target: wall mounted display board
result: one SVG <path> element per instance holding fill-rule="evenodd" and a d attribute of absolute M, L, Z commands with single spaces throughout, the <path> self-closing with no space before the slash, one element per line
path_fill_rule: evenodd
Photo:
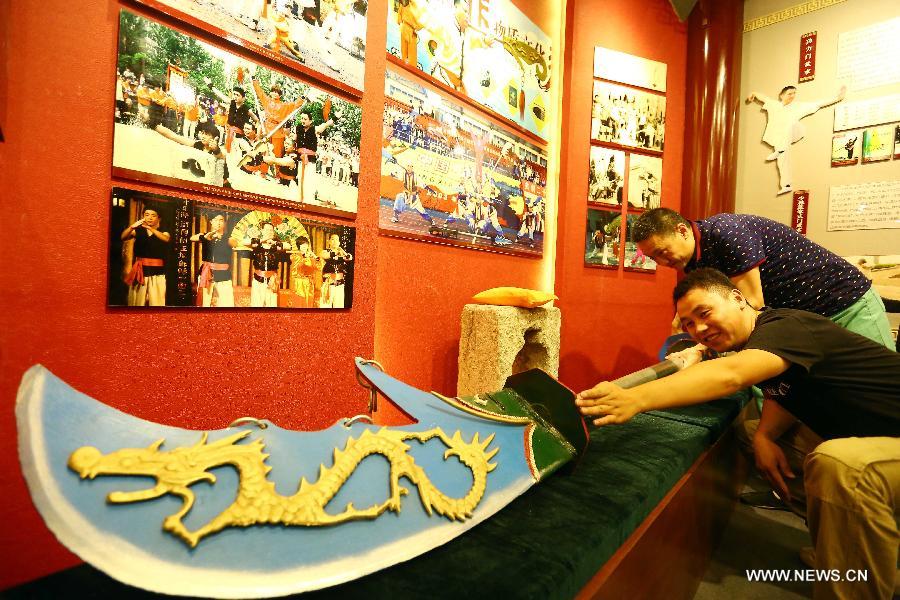
<path fill-rule="evenodd" d="M 596 146 L 592 146 L 590 152 L 589 187 L 588 202 L 621 206 L 623 199 L 624 184 L 626 163 L 626 156 L 624 151 Z"/>
<path fill-rule="evenodd" d="M 544 140 L 548 134 L 550 102 L 550 66 L 552 53 L 550 37 L 508 0 L 481 0 L 477 2 L 442 0 L 392 0 L 388 3 L 387 26 L 387 49 L 389 61 L 425 78 L 460 97 L 487 108 L 506 121 Z"/>
<path fill-rule="evenodd" d="M 279 0 L 272 2 L 255 2 L 244 0 L 137 0 L 137 1 L 206 31 L 357 96 L 361 95 L 363 84 L 368 1 L 364 0 L 345 0 L 334 2 Z"/>
<path fill-rule="evenodd" d="M 611 267 L 616 268 L 620 263 L 621 230 L 622 216 L 621 210 L 588 208 L 584 253 L 586 266 L 599 267 Z"/>
<path fill-rule="evenodd" d="M 595 47 L 593 77 L 666 93 L 667 65 L 664 63 L 601 47 Z"/>
<path fill-rule="evenodd" d="M 834 131 L 839 131 L 892 122 L 900 120 L 900 94 L 895 94 L 851 102 L 842 102 L 835 106 L 834 125 Z"/>
<path fill-rule="evenodd" d="M 591 137 L 595 140 L 628 148 L 634 148 L 661 153 L 664 145 L 665 127 L 665 96 L 603 81 L 595 81 L 593 91 L 593 104 L 591 126 Z"/>
<path fill-rule="evenodd" d="M 623 266 L 625 270 L 648 271 L 655 272 L 657 266 L 654 260 L 642 253 L 633 240 L 633 226 L 639 215 L 629 214 L 626 217 L 626 228 L 624 250 L 624 259 Z"/>
<path fill-rule="evenodd" d="M 858 131 L 846 131 L 848 132 L 837 133 L 833 135 L 832 143 L 831 162 L 831 167 L 854 165 L 858 164 L 861 147 L 862 132 Z"/>
<path fill-rule="evenodd" d="M 494 124 L 480 113 L 423 84 L 388 70 L 385 81 L 386 104 L 384 114 L 379 226 L 382 233 L 391 236 L 533 256 L 542 256 L 543 244 L 547 155 L 544 150 Z"/>
<path fill-rule="evenodd" d="M 900 63 L 897 59 L 900 54 L 900 16 L 882 22 L 842 33 L 838 37 L 837 62 L 837 76 L 839 80 L 846 82 L 852 92 L 891 84 L 900 83 Z"/>
<path fill-rule="evenodd" d="M 894 132 L 895 128 L 892 124 L 883 126 L 873 127 L 864 130 L 862 136 L 862 162 L 866 163 L 882 161 L 890 159 L 892 155 Z"/>
<path fill-rule="evenodd" d="M 827 231 L 886 229 L 900 229 L 900 180 L 894 180 L 837 186 L 830 187 L 827 227 Z"/>
<path fill-rule="evenodd" d="M 260 210 L 249 210 L 115 187 L 112 192 L 108 286 L 108 305 L 136 307 L 150 306 L 231 308 L 236 307 L 331 309 L 350 308 L 353 297 L 355 228 Z"/>
<path fill-rule="evenodd" d="M 284 75 L 139 15 L 122 10 L 120 16 L 112 175 L 337 216 L 354 216 L 357 209 L 361 109 L 358 104 L 344 100 L 293 77 Z"/>
<path fill-rule="evenodd" d="M 635 154 L 630 154 L 628 172 L 628 203 L 630 208 L 649 209 L 658 208 L 660 204 L 661 181 L 662 175 L 662 161 L 660 157 Z"/>

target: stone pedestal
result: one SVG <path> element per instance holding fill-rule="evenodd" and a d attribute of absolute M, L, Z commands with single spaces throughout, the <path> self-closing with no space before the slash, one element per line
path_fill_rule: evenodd
<path fill-rule="evenodd" d="M 532 309 L 504 306 L 467 304 L 462 311 L 457 394 L 463 396 L 502 389 L 506 379 L 513 374 L 533 368 L 540 368 L 554 376 L 558 376 L 561 312 L 557 307 L 543 307 Z"/>

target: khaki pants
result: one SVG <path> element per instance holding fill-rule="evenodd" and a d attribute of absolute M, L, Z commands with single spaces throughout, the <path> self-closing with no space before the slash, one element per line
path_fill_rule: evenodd
<path fill-rule="evenodd" d="M 151 276 L 145 276 L 143 284 L 135 283 L 128 288 L 127 306 L 165 306 L 166 290 L 166 282 L 165 275 L 153 275 Z"/>
<path fill-rule="evenodd" d="M 819 445 L 805 460 L 805 477 L 809 527 L 816 553 L 816 569 L 838 570 L 844 581 L 815 582 L 813 590 L 814 599 L 888 599 L 893 595 L 900 542 L 897 520 L 900 515 L 900 438 L 847 438 L 830 440 Z M 847 581 L 846 570 L 867 570 L 867 581 Z"/>

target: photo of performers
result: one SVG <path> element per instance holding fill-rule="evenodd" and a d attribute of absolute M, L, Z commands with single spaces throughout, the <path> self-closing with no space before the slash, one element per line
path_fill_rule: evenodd
<path fill-rule="evenodd" d="M 587 212 L 587 223 L 585 243 L 585 264 L 589 266 L 617 267 L 619 263 L 619 253 L 621 242 L 621 224 L 622 216 L 619 210 L 589 208 Z"/>
<path fill-rule="evenodd" d="M 591 138 L 597 140 L 625 146 L 657 151 L 663 151 L 665 128 L 665 95 L 649 92 L 605 82 L 594 81 L 591 127 Z"/>
<path fill-rule="evenodd" d="M 633 240 L 633 225 L 640 215 L 628 214 L 626 217 L 625 252 L 623 266 L 626 270 L 631 270 L 655 272 L 657 266 L 654 260 L 648 256 L 644 254 Z"/>
<path fill-rule="evenodd" d="M 391 60 L 428 77 L 430 81 L 466 95 L 474 101 L 540 136 L 545 136 L 549 103 L 551 47 L 551 38 L 508 0 L 493 0 L 489 3 L 466 0 L 391 0 L 387 17 L 387 51 Z"/>
<path fill-rule="evenodd" d="M 628 191 L 629 208 L 646 209 L 658 208 L 660 204 L 661 191 L 662 161 L 661 157 L 649 156 L 631 153 L 629 158 Z"/>
<path fill-rule="evenodd" d="M 860 157 L 860 140 L 862 136 L 860 131 L 850 131 L 833 134 L 831 161 L 831 167 L 855 165 L 859 163 Z"/>
<path fill-rule="evenodd" d="M 589 202 L 621 206 L 623 199 L 625 164 L 625 152 L 601 147 L 591 147 L 590 154 L 590 163 L 588 197 Z"/>
<path fill-rule="evenodd" d="M 306 68 L 362 91 L 363 83 L 368 0 L 156 0 L 146 3 L 202 29 L 220 36 L 234 36 L 243 41 L 243 45 L 264 53 L 268 51 L 288 66 Z"/>
<path fill-rule="evenodd" d="M 138 15 L 121 10 L 114 134 L 113 166 L 115 175 L 264 202 L 268 201 L 330 214 L 351 215 L 357 211 L 361 106 L 328 94 L 300 81 L 265 68 Z"/>
<path fill-rule="evenodd" d="M 334 309 L 351 308 L 354 270 L 355 229 L 258 210 L 253 211 L 119 188 L 113 188 L 110 241 L 109 306 L 233 308 L 281 308 Z"/>
<path fill-rule="evenodd" d="M 543 245 L 547 156 L 543 150 L 498 128 L 436 92 L 388 71 L 386 79 L 386 101 L 383 126 L 381 192 L 379 224 L 382 231 L 390 235 L 447 244 L 520 253 L 542 255 Z"/>

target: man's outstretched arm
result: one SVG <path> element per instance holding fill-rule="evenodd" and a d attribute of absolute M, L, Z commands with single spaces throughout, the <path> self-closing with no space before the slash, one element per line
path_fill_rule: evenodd
<path fill-rule="evenodd" d="M 628 389 L 622 388 L 610 382 L 603 382 L 576 395 L 576 403 L 584 416 L 595 417 L 594 425 L 604 425 L 625 422 L 639 412 L 702 403 L 726 396 L 746 387 L 776 376 L 789 368 L 790 363 L 777 355 L 759 349 L 749 349 L 729 356 L 700 363 L 665 378 Z"/>

